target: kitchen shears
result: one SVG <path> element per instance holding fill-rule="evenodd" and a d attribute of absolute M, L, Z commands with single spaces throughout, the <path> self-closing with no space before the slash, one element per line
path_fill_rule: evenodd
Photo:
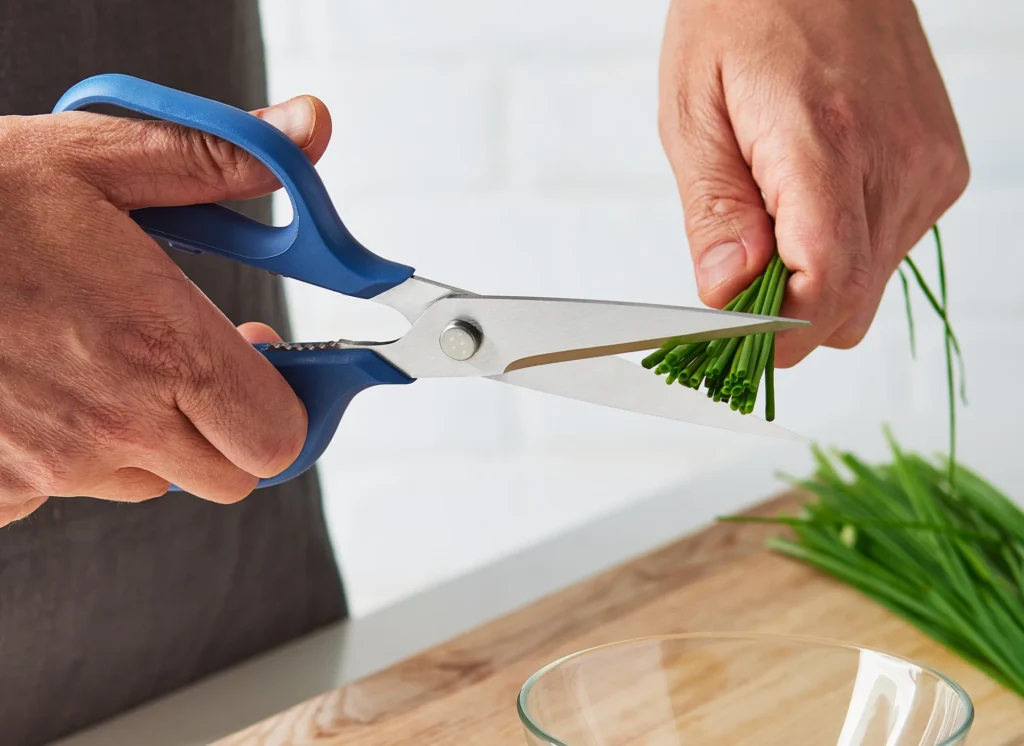
<path fill-rule="evenodd" d="M 237 108 L 129 76 L 107 73 L 86 79 L 69 89 L 54 107 L 54 113 L 104 104 L 204 131 L 247 150 L 273 172 L 290 197 L 294 219 L 286 226 L 268 226 L 217 204 L 138 209 L 130 214 L 147 234 L 183 251 L 215 254 L 340 293 L 385 304 L 402 313 L 412 326 L 403 337 L 389 342 L 282 343 L 256 346 L 293 388 L 308 412 L 308 436 L 297 460 L 280 475 L 259 481 L 260 488 L 284 482 L 312 467 L 329 444 L 351 399 L 370 386 L 408 384 L 419 378 L 480 376 L 504 383 L 620 409 L 741 432 L 778 437 L 795 437 L 790 432 L 755 417 L 740 415 L 692 390 L 666 386 L 663 380 L 618 354 L 656 348 L 668 340 L 695 341 L 781 331 L 806 324 L 801 321 L 685 307 L 575 299 L 478 295 L 415 275 L 413 268 L 381 258 L 360 244 L 342 223 L 315 168 L 297 145 L 275 127 Z"/>

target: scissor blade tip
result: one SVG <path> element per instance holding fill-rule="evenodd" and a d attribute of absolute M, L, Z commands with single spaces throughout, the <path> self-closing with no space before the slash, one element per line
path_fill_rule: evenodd
<path fill-rule="evenodd" d="M 804 327 L 811 326 L 811 322 L 807 320 L 799 319 L 792 319 L 780 318 L 778 322 L 788 324 L 792 328 L 800 328 Z"/>
<path fill-rule="evenodd" d="M 777 325 L 784 328 L 796 328 L 810 326 L 811 322 L 806 320 L 793 318 L 753 315 L 743 315 L 750 319 L 750 324 L 763 323 L 769 323 Z"/>
<path fill-rule="evenodd" d="M 725 420 L 717 424 L 707 423 L 713 428 L 733 431 L 742 434 L 757 437 L 768 437 L 779 440 L 805 443 L 810 441 L 806 437 L 759 417 L 732 413 L 730 417 L 739 419 Z"/>
<path fill-rule="evenodd" d="M 808 437 L 779 426 L 775 426 L 778 432 L 780 438 L 794 442 L 807 443 L 811 441 Z"/>

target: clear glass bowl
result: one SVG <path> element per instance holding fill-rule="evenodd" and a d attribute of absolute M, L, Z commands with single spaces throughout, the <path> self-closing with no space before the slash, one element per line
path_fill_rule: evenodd
<path fill-rule="evenodd" d="M 552 663 L 533 675 L 521 689 L 517 707 L 530 746 L 951 746 L 964 743 L 975 716 L 971 700 L 960 686 L 939 672 L 907 660 L 855 646 L 812 639 L 760 634 L 694 634 L 638 639 L 585 650 Z"/>

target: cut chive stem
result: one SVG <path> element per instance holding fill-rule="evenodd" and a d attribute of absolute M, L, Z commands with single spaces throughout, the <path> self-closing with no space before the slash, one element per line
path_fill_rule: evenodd
<path fill-rule="evenodd" d="M 704 389 L 708 398 L 729 405 L 732 410 L 744 413 L 751 412 L 756 401 L 759 380 L 764 370 L 773 336 L 764 334 L 749 334 L 741 336 L 696 343 L 683 343 L 678 339 L 670 340 L 643 359 L 642 364 L 657 374 L 666 376 L 666 383 L 676 382 L 693 389 Z M 725 306 L 726 311 L 764 315 L 778 315 L 777 300 L 781 303 L 788 271 L 776 252 L 763 272 Z"/>
<path fill-rule="evenodd" d="M 731 372 L 731 365 L 735 351 L 740 346 L 740 342 L 745 338 L 736 337 L 729 340 L 723 351 L 716 357 L 715 364 L 710 370 L 712 376 L 717 378 L 724 373 Z"/>
<path fill-rule="evenodd" d="M 676 366 L 682 369 L 686 367 L 701 355 L 707 351 L 698 345 L 684 358 L 680 359 L 677 363 Z"/>
<path fill-rule="evenodd" d="M 690 375 L 689 384 L 694 388 L 698 388 L 701 380 L 704 376 L 706 370 L 712 361 L 709 357 L 706 357 L 697 370 Z"/>
<path fill-rule="evenodd" d="M 730 340 L 727 338 L 723 338 L 715 340 L 708 344 L 708 353 L 713 357 L 717 357 Z"/>
<path fill-rule="evenodd" d="M 691 361 L 683 370 L 679 375 L 685 375 L 689 380 L 692 376 L 700 367 L 705 361 L 709 359 L 707 353 L 703 352 Z"/>
<path fill-rule="evenodd" d="M 665 361 L 671 364 L 675 364 L 681 359 L 686 357 L 696 350 L 697 350 L 705 343 L 693 343 L 686 345 L 678 345 L 665 355 Z"/>

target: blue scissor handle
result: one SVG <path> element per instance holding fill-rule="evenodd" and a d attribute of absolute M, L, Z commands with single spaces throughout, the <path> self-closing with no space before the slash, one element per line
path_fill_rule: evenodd
<path fill-rule="evenodd" d="M 274 477 L 260 480 L 258 487 L 270 486 L 287 481 L 312 467 L 320 457 L 334 436 L 344 412 L 355 395 L 369 387 L 382 384 L 407 384 L 414 381 L 369 349 L 288 350 L 269 348 L 266 344 L 256 346 L 284 377 L 305 405 L 308 417 L 308 427 L 306 441 L 296 461 L 283 472 Z"/>
<path fill-rule="evenodd" d="M 55 113 L 97 104 L 108 104 L 198 129 L 224 139 L 252 153 L 274 173 L 289 194 L 293 208 L 293 220 L 287 227 L 268 226 L 222 206 L 209 204 L 133 211 L 130 216 L 151 236 L 169 241 L 174 248 L 216 254 L 355 297 L 370 298 L 403 282 L 413 274 L 412 268 L 387 261 L 368 251 L 350 235 L 337 214 L 316 171 L 302 150 L 275 127 L 237 108 L 128 76 L 110 74 L 91 77 L 69 89 L 54 108 Z M 406 384 L 414 381 L 369 349 L 283 349 L 256 344 L 256 348 L 276 367 L 304 404 L 308 419 L 307 439 L 296 461 L 278 476 L 260 480 L 258 488 L 286 482 L 313 466 L 332 439 L 346 408 L 356 394 L 378 384 Z"/>
<path fill-rule="evenodd" d="M 314 166 L 296 144 L 272 125 L 235 107 L 119 73 L 91 77 L 70 88 L 53 108 L 55 113 L 97 104 L 112 105 L 203 131 L 233 143 L 251 153 L 272 171 L 290 196 L 294 217 L 289 225 L 281 227 L 269 226 L 218 205 L 146 208 L 131 212 L 131 217 L 151 236 L 168 241 L 176 248 L 194 252 L 211 252 L 285 276 L 360 298 L 371 298 L 409 279 L 414 269 L 381 258 L 366 249 L 349 233 L 339 217 Z"/>
<path fill-rule="evenodd" d="M 307 411 L 308 425 L 306 440 L 298 457 L 289 467 L 276 476 L 259 480 L 257 488 L 272 486 L 288 481 L 314 466 L 334 436 L 344 412 L 356 394 L 370 387 L 383 384 L 402 385 L 414 381 L 369 349 L 356 349 L 294 350 L 275 348 L 263 344 L 255 346 L 283 376 L 303 403 Z M 178 487 L 172 486 L 171 491 L 179 491 Z"/>

